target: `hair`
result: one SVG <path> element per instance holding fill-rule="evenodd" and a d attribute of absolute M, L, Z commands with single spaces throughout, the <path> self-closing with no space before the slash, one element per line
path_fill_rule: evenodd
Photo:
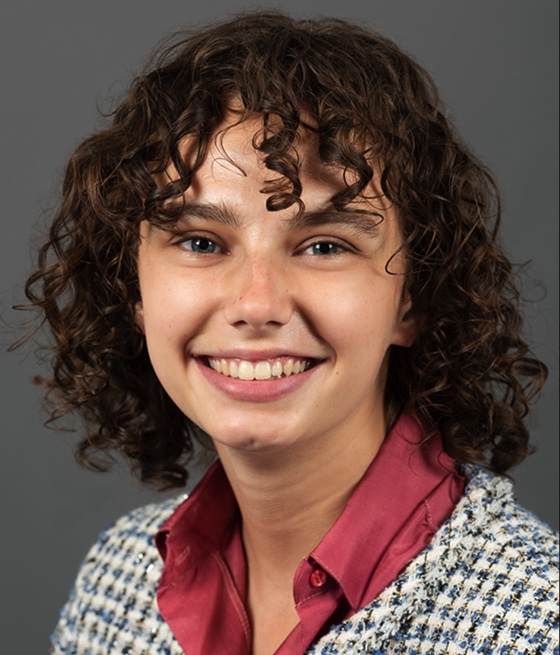
<path fill-rule="evenodd" d="M 520 297 L 512 265 L 499 245 L 500 197 L 492 175 L 458 138 L 444 113 L 433 81 L 422 68 L 387 39 L 352 23 L 332 18 L 297 20 L 279 12 L 240 13 L 228 21 L 177 34 L 158 49 L 111 115 L 107 127 L 82 142 L 71 156 L 65 172 L 61 201 L 25 291 L 31 306 L 38 308 L 51 333 L 52 377 L 37 379 L 46 389 L 51 408 L 49 423 L 76 411 L 85 419 L 86 430 L 76 450 L 80 463 L 104 471 L 115 453 L 123 454 L 141 480 L 163 488 L 184 485 L 199 430 L 172 402 L 155 375 L 134 316 L 140 297 L 136 263 L 141 221 L 162 225 L 175 221 L 166 209 L 168 199 L 183 197 L 215 136 L 215 130 L 233 98 L 240 106 L 239 123 L 259 113 L 264 126 L 252 143 L 275 178 L 266 184 L 268 211 L 303 205 L 296 151 L 298 129 L 313 129 L 318 135 L 318 158 L 345 171 L 346 186 L 330 200 L 341 211 L 373 181 L 397 210 L 404 242 L 401 249 L 407 260 L 406 289 L 422 327 L 411 348 L 392 347 L 385 398 L 389 423 L 402 411 L 411 412 L 441 432 L 445 451 L 459 463 L 478 462 L 501 474 L 519 462 L 530 452 L 528 432 L 524 422 L 528 406 L 546 379 L 546 367 L 531 355 L 521 335 Z M 197 147 L 192 165 L 182 159 L 180 145 L 187 136 Z M 153 180 L 173 163 L 179 178 L 162 187 Z"/>

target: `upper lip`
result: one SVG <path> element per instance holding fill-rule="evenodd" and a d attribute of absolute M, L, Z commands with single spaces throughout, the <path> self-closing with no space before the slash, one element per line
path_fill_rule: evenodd
<path fill-rule="evenodd" d="M 206 357 L 214 359 L 239 359 L 249 361 L 257 361 L 268 360 L 283 357 L 289 357 L 301 359 L 324 359 L 324 357 L 313 355 L 297 350 L 291 350 L 283 348 L 279 349 L 250 350 L 240 349 L 211 350 L 207 351 L 200 350 L 192 353 L 192 357 Z"/>

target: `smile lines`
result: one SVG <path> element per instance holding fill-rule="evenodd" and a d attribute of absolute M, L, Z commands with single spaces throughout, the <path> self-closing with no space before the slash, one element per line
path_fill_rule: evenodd
<path fill-rule="evenodd" d="M 246 381 L 259 380 L 269 380 L 285 378 L 305 371 L 309 369 L 311 365 L 311 360 L 295 358 L 286 358 L 253 362 L 245 360 L 233 359 L 220 359 L 208 358 L 208 364 L 212 369 L 225 376 Z"/>

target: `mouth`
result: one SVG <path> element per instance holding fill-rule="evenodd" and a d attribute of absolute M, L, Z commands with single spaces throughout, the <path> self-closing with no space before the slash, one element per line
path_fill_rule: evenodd
<path fill-rule="evenodd" d="M 236 358 L 219 358 L 205 357 L 203 361 L 207 366 L 225 377 L 247 381 L 274 381 L 294 376 L 309 370 L 318 364 L 319 360 L 309 358 L 287 357 L 283 356 L 264 360 L 247 360 Z"/>

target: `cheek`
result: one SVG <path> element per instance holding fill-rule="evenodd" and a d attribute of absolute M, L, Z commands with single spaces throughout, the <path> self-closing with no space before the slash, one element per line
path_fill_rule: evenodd
<path fill-rule="evenodd" d="M 369 344 L 373 341 L 383 348 L 389 345 L 394 331 L 400 320 L 400 301 L 402 286 L 399 281 L 389 280 L 389 284 L 381 283 L 376 279 L 366 278 L 360 281 L 354 280 L 349 284 L 331 288 L 328 292 L 320 294 L 313 302 L 314 314 L 332 340 L 337 341 L 365 343 Z"/>
<path fill-rule="evenodd" d="M 204 286 L 192 279 L 187 279 L 183 276 L 178 277 L 159 275 L 146 278 L 145 283 L 141 284 L 142 300 L 142 320 L 147 340 L 152 342 L 152 348 L 175 343 L 179 347 L 183 347 L 185 341 L 189 339 L 197 332 L 207 319 L 213 303 L 208 289 L 204 290 Z"/>

